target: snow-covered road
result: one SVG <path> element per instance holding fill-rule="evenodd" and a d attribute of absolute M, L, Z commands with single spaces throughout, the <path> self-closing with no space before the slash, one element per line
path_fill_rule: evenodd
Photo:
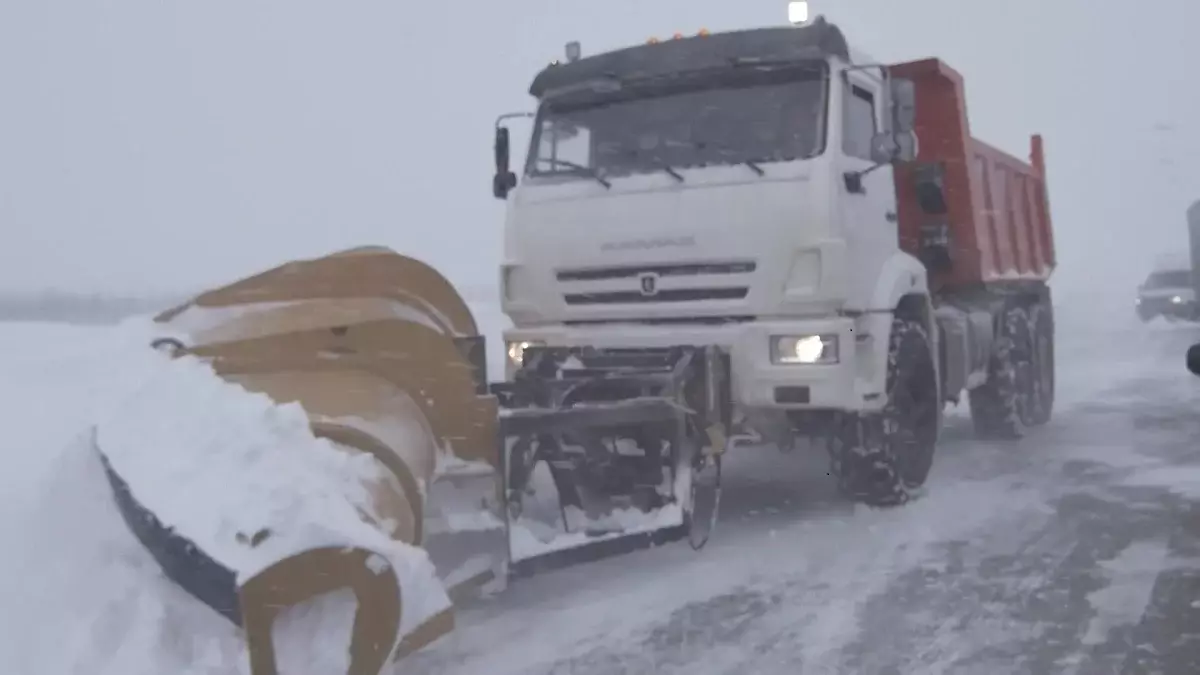
<path fill-rule="evenodd" d="M 769 449 L 747 451 L 729 462 L 722 522 L 712 543 L 699 555 L 679 544 L 516 582 L 504 596 L 465 614 L 451 639 L 411 663 L 411 672 L 447 675 L 661 673 L 747 674 L 902 673 L 1196 673 L 1200 662 L 1200 381 L 1185 370 L 1183 356 L 1200 329 L 1131 326 L 1116 332 L 1077 331 L 1062 327 L 1059 406 L 1054 421 L 1017 444 L 976 442 L 963 412 L 953 413 L 925 496 L 902 509 L 879 511 L 852 507 L 834 496 L 822 456 L 784 455 Z"/>
<path fill-rule="evenodd" d="M 1200 381 L 1185 370 L 1182 355 L 1200 332 L 1191 326 L 1094 329 L 1100 323 L 1060 320 L 1059 404 L 1053 422 L 1016 444 L 975 442 L 963 413 L 953 412 L 925 495 L 903 508 L 883 511 L 855 508 L 834 496 L 823 456 L 759 449 L 741 451 L 728 463 L 722 522 L 709 547 L 697 554 L 681 543 L 516 581 L 506 593 L 460 613 L 457 632 L 435 647 L 404 662 L 400 672 L 439 675 L 582 673 L 820 674 L 825 673 L 1200 673 Z M 96 673 L 226 672 L 200 663 L 217 657 L 232 635 L 227 626 L 167 583 L 114 519 L 115 513 L 68 455 L 81 428 L 119 394 L 120 367 L 106 358 L 123 344 L 117 330 L 0 323 L 0 420 L 6 432 L 6 468 L 0 487 L 0 537 L 23 544 L 0 560 L 0 671 L 33 675 Z M 169 657 L 141 651 L 166 642 L 174 646 Z M 160 626 L 152 635 L 128 629 L 144 625 Z"/>

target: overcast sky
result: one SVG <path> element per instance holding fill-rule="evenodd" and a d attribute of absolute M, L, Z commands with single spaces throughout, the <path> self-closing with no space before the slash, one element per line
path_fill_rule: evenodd
<path fill-rule="evenodd" d="M 383 244 L 426 259 L 461 284 L 491 284 L 498 261 L 503 209 L 490 195 L 492 121 L 498 113 L 531 107 L 525 90 L 535 72 L 576 38 L 588 52 L 644 41 L 647 37 L 785 23 L 784 0 L 570 0 L 354 1 L 10 0 L 0 6 L 0 290 L 60 289 L 153 294 L 188 290 L 240 276 L 287 259 L 362 244 Z M 1199 195 L 1200 111 L 1193 26 L 1200 22 L 1200 4 L 1183 0 L 1143 0 L 1133 3 L 1068 0 L 815 0 L 813 5 L 843 27 L 850 41 L 882 61 L 940 56 L 966 76 L 972 133 L 1019 156 L 1026 157 L 1030 132 L 1046 135 L 1052 210 L 1058 230 L 1060 288 L 1073 291 L 1094 284 L 1119 292 L 1138 281 L 1156 254 L 1184 244 L 1183 209 Z"/>

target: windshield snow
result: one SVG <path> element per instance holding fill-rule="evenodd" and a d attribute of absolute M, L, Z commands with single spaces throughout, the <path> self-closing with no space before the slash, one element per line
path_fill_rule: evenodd
<path fill-rule="evenodd" d="M 787 161 L 819 155 L 824 146 L 825 79 L 821 70 L 807 69 L 802 71 L 730 72 L 720 76 L 650 87 L 625 87 L 616 93 L 550 100 L 541 108 L 526 172 L 532 176 L 553 176 L 586 179 L 589 175 L 612 176 L 659 172 L 665 169 Z"/>

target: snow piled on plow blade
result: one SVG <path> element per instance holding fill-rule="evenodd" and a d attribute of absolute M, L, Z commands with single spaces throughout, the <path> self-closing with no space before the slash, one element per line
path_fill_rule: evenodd
<path fill-rule="evenodd" d="M 0 670 L 26 675 L 251 673 L 243 631 L 166 578 L 154 559 L 123 524 L 105 477 L 104 459 L 129 486 L 137 501 L 173 532 L 193 542 L 244 582 L 287 556 L 322 547 L 355 547 L 379 554 L 370 564 L 397 577 L 401 597 L 400 635 L 406 635 L 451 605 L 424 551 L 392 539 L 366 521 L 374 515 L 364 485 L 383 471 L 370 456 L 348 455 L 312 435 L 307 417 L 298 405 L 280 405 L 220 379 L 206 364 L 189 357 L 172 359 L 146 347 L 153 327 L 131 324 L 105 335 L 105 343 L 87 346 L 89 372 L 79 373 L 79 401 L 61 401 L 77 417 L 46 421 L 68 426 L 100 422 L 66 447 L 24 447 L 35 482 L 3 528 L 10 547 L 0 587 L 10 617 L 0 651 Z M 354 595 L 335 591 L 288 610 L 274 625 L 274 640 L 280 673 L 346 672 L 355 604 Z M 72 434 L 48 428 L 35 436 L 70 438 Z"/>
<path fill-rule="evenodd" d="M 313 548 L 332 546 L 360 547 L 377 553 L 394 569 L 404 592 L 400 634 L 407 634 L 450 605 L 423 550 L 395 541 L 364 520 L 361 513 L 381 522 L 365 485 L 388 480 L 386 469 L 372 455 L 340 453 L 329 440 L 314 438 L 307 415 L 299 404 L 277 404 L 265 395 L 251 393 L 218 377 L 209 366 L 191 356 L 173 359 L 158 355 L 159 370 L 115 415 L 97 428 L 96 442 L 118 475 L 129 483 L 138 501 L 165 525 L 188 538 L 244 582 L 280 560 Z M 259 543 L 249 545 L 261 531 L 270 533 Z"/>

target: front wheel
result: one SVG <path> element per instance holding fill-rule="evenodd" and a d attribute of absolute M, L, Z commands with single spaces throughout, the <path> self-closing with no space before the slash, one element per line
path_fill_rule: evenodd
<path fill-rule="evenodd" d="M 840 491 L 849 498 L 873 506 L 894 506 L 908 502 L 912 492 L 924 484 L 931 468 L 941 421 L 941 401 L 929 336 L 924 325 L 911 319 L 895 317 L 891 326 L 889 342 L 886 403 L 881 413 L 847 414 L 832 435 L 830 445 L 831 460 Z"/>

